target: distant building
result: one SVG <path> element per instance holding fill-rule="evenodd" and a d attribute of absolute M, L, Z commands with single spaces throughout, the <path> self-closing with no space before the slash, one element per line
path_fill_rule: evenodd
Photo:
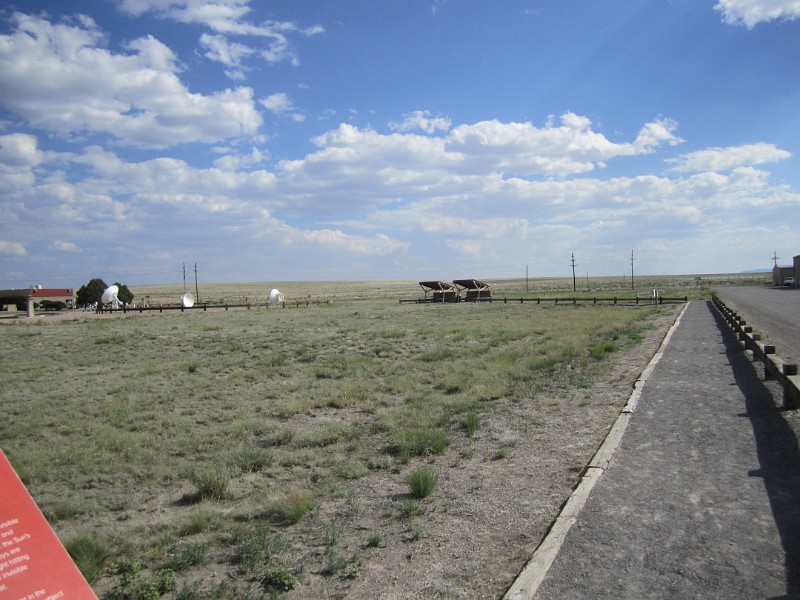
<path fill-rule="evenodd" d="M 777 262 L 773 268 L 773 285 L 778 286 L 784 285 L 784 282 L 787 277 L 793 277 L 795 282 L 794 285 L 796 288 L 798 284 L 797 279 L 797 274 L 800 273 L 800 255 L 798 255 L 793 257 L 793 261 L 792 265 L 778 265 Z"/>
<path fill-rule="evenodd" d="M 0 290 L 0 305 L 7 306 L 12 302 L 5 301 L 22 297 L 26 302 L 28 298 L 32 298 L 36 304 L 44 300 L 59 301 L 64 302 L 68 307 L 72 308 L 74 303 L 74 290 L 71 288 L 45 288 L 40 285 L 34 285 L 27 288 Z"/>

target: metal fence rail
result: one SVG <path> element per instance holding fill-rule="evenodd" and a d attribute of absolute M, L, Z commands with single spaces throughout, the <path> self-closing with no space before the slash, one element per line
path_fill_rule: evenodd
<path fill-rule="evenodd" d="M 455 302 L 500 302 L 506 304 L 510 302 L 515 303 L 534 303 L 539 304 L 551 302 L 555 304 L 569 304 L 573 305 L 605 303 L 635 305 L 647 305 L 671 303 L 683 303 L 688 302 L 688 297 L 682 297 L 670 298 L 659 296 L 655 298 L 649 296 L 632 298 L 628 297 L 619 297 L 603 298 L 599 297 L 585 298 L 573 297 L 557 298 L 527 298 L 523 297 L 517 298 L 494 298 L 490 297 L 470 299 L 471 300 L 459 299 Z M 400 299 L 400 303 L 434 303 L 438 304 L 453 303 L 452 301 L 418 298 L 416 299 Z"/>

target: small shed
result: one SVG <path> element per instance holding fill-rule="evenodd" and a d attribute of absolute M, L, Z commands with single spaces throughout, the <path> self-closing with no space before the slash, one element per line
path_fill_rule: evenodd
<path fill-rule="evenodd" d="M 432 295 L 431 302 L 438 302 L 442 303 L 447 302 L 458 302 L 458 292 L 454 286 L 445 282 L 439 281 L 424 281 L 419 283 L 425 295 L 425 299 L 428 300 L 428 293 L 433 291 Z"/>
<path fill-rule="evenodd" d="M 466 289 L 466 296 L 463 300 L 470 301 L 476 301 L 491 300 L 492 296 L 491 289 L 489 285 L 475 279 L 463 279 L 452 281 L 459 290 L 459 296 L 461 296 L 461 289 Z"/>

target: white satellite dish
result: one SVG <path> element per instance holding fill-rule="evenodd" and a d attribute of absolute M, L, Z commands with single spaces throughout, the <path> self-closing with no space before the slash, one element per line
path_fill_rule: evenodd
<path fill-rule="evenodd" d="M 181 296 L 181 305 L 186 308 L 191 308 L 194 304 L 194 296 L 190 293 L 186 293 Z"/>
<path fill-rule="evenodd" d="M 119 289 L 118 285 L 112 285 L 104 290 L 100 301 L 104 304 L 111 304 L 114 309 L 119 308 L 120 301 L 118 297 Z"/>
<path fill-rule="evenodd" d="M 272 306 L 283 302 L 284 298 L 284 294 L 277 289 L 272 289 L 269 296 L 269 302 Z"/>

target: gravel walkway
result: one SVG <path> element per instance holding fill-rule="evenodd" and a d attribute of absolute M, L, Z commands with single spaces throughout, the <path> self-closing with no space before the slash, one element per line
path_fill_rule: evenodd
<path fill-rule="evenodd" d="M 642 389 L 642 395 L 609 469 L 598 481 L 537 594 L 539 600 L 593 598 L 703 598 L 728 599 L 800 598 L 800 455 L 796 436 L 782 415 L 780 389 L 762 382 L 757 369 L 707 302 L 691 302 L 663 355 Z"/>

